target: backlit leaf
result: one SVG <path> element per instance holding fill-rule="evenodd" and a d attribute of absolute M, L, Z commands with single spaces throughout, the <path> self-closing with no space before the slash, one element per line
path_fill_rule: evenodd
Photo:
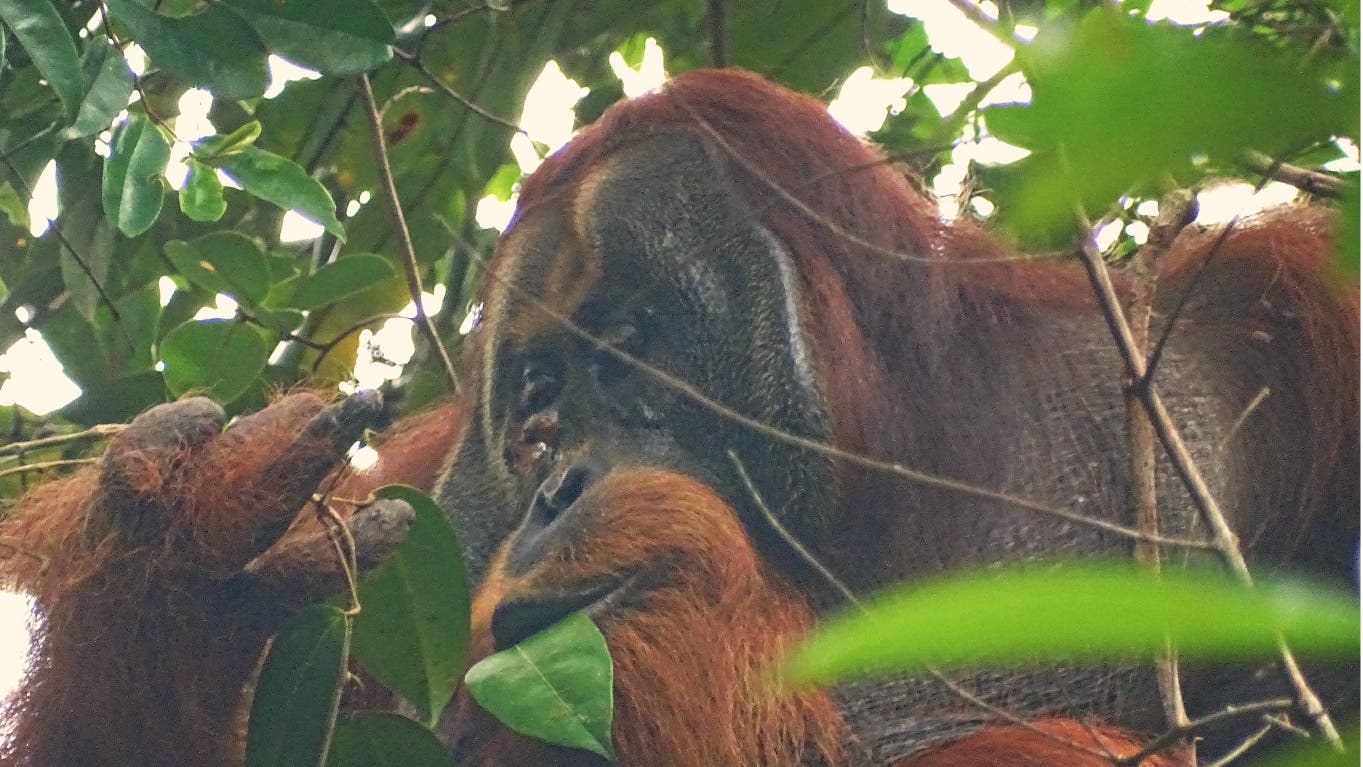
<path fill-rule="evenodd" d="M 292 0 L 280 3 L 269 0 L 225 0 L 225 5 L 248 21 L 256 30 L 272 52 L 303 66 L 331 75 L 351 75 L 377 67 L 391 58 L 392 27 L 386 16 L 368 0 Z"/>
<path fill-rule="evenodd" d="M 323 266 L 315 272 L 301 280 L 288 302 L 289 307 L 306 310 L 336 302 L 394 276 L 396 270 L 388 260 L 373 254 L 358 253 L 349 255 Z"/>
<path fill-rule="evenodd" d="M 288 210 L 293 210 L 321 225 L 328 231 L 343 241 L 345 232 L 335 214 L 335 203 L 324 187 L 295 162 L 279 155 L 251 146 L 246 146 L 232 154 L 214 158 L 213 162 L 237 182 L 248 193 Z"/>
<path fill-rule="evenodd" d="M 189 157 L 188 161 L 189 171 L 185 185 L 179 192 L 178 199 L 182 212 L 192 220 L 203 222 L 213 222 L 219 220 L 226 211 L 226 202 L 223 195 L 223 187 L 215 169 Z"/>
<path fill-rule="evenodd" d="M 180 273 L 193 283 L 213 293 L 226 293 L 241 303 L 251 305 L 260 302 L 267 294 L 270 287 L 270 271 L 265 255 L 257 244 L 245 236 L 235 232 L 224 231 L 212 233 L 188 242 L 176 240 L 167 243 L 165 249 L 166 255 Z"/>
<path fill-rule="evenodd" d="M 147 230 L 155 221 L 162 207 L 164 187 L 162 177 L 170 155 L 170 147 L 163 136 L 147 117 L 138 114 L 116 129 L 110 153 L 105 162 L 102 183 L 102 201 L 104 212 L 126 236 L 133 237 Z"/>

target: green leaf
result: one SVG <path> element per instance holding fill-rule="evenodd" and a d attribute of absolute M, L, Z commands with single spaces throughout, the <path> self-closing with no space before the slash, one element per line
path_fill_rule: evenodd
<path fill-rule="evenodd" d="M 264 299 L 270 288 L 270 270 L 264 253 L 253 240 L 237 232 L 222 231 L 209 234 L 189 242 L 176 240 L 166 243 L 165 254 L 182 275 L 196 285 L 214 293 L 226 293 L 245 305 L 252 306 Z"/>
<path fill-rule="evenodd" d="M 287 3 L 268 0 L 225 0 L 225 5 L 245 19 L 254 27 L 271 51 L 293 62 L 326 74 L 341 76 L 356 74 L 380 66 L 391 58 L 392 26 L 386 16 L 368 0 L 291 0 Z"/>
<path fill-rule="evenodd" d="M 1360 763 L 1360 734 L 1358 725 L 1355 723 L 1340 734 L 1344 745 L 1343 751 L 1337 751 L 1320 737 L 1313 737 L 1305 742 L 1295 741 L 1289 746 L 1279 748 L 1268 757 L 1251 762 L 1252 767 L 1357 767 Z"/>
<path fill-rule="evenodd" d="M 477 662 L 466 674 L 465 682 L 472 697 L 486 710 L 511 729 L 546 742 L 590 751 L 614 760 L 610 731 L 613 708 L 613 669 L 604 636 L 584 612 L 578 612 L 514 646 Z"/>
<path fill-rule="evenodd" d="M 178 197 L 181 210 L 189 219 L 202 222 L 215 222 L 225 214 L 227 205 L 223 195 L 223 187 L 215 169 L 191 157 L 187 159 L 189 171 L 185 185 L 179 192 Z"/>
<path fill-rule="evenodd" d="M 60 133 L 62 139 L 72 139 L 93 135 L 107 129 L 119 113 L 127 107 L 129 97 L 134 87 L 132 74 L 121 51 L 114 48 L 105 38 L 101 37 L 90 43 L 83 61 L 84 81 L 88 86 L 73 124 Z"/>
<path fill-rule="evenodd" d="M 215 96 L 230 99 L 243 99 L 257 96 L 264 92 L 269 82 L 265 47 L 256 32 L 244 21 L 220 5 L 210 4 L 201 13 L 175 18 L 164 17 L 133 0 L 107 0 L 107 6 L 115 18 L 130 29 L 137 43 L 145 49 L 153 64 L 189 82 L 212 91 Z"/>
<path fill-rule="evenodd" d="M 1248 590 L 1213 572 L 1166 571 L 1159 579 L 1127 562 L 1097 562 L 1033 564 L 955 575 L 900 587 L 867 603 L 865 614 L 846 614 L 828 621 L 795 649 L 784 665 L 784 678 L 796 683 L 823 683 L 880 673 L 981 665 L 1149 656 L 1162 649 L 1167 637 L 1175 641 L 1182 659 L 1225 661 L 1273 654 L 1278 631 L 1300 655 L 1358 656 L 1359 610 L 1356 598 L 1324 589 L 1280 582 Z"/>
<path fill-rule="evenodd" d="M 75 118 L 85 90 L 76 46 L 71 34 L 53 3 L 48 0 L 0 0 L 0 19 L 8 25 L 39 71 L 61 101 L 68 118 Z"/>
<path fill-rule="evenodd" d="M 1340 212 L 1338 230 L 1335 234 L 1335 262 L 1338 274 L 1342 276 L 1346 284 L 1357 285 L 1359 280 L 1360 266 L 1360 174 L 1354 173 L 1347 177 L 1344 191 L 1339 202 Z"/>
<path fill-rule="evenodd" d="M 430 730 L 411 720 L 395 714 L 365 713 L 341 721 L 336 727 L 326 767 L 456 767 L 446 753 L 446 748 Z"/>
<path fill-rule="evenodd" d="M 133 237 L 145 232 L 155 221 L 162 207 L 164 186 L 161 179 L 170 155 L 170 148 L 165 139 L 148 118 L 142 115 L 136 115 L 115 130 L 110 155 L 105 161 L 102 185 L 102 201 L 104 212 L 126 236 Z"/>
<path fill-rule="evenodd" d="M 987 125 L 1000 139 L 1031 149 L 1035 153 L 1017 165 L 1011 182 L 994 193 L 1001 223 L 1028 242 L 1054 242 L 1072 233 L 1076 207 L 1097 219 L 1119 195 L 1152 193 L 1167 177 L 1185 183 L 1198 178 L 1197 156 L 1228 166 L 1247 148 L 1288 157 L 1303 147 L 1339 135 L 1356 135 L 1358 108 L 1358 65 L 1340 66 L 1329 57 L 1314 57 L 1286 43 L 1273 48 L 1241 29 L 1214 26 L 1196 30 L 1164 23 L 1152 24 L 1104 5 L 1090 12 L 1076 25 L 1062 21 L 1048 25 L 1018 55 L 1033 94 L 1028 105 L 990 108 L 985 114 Z"/>
<path fill-rule="evenodd" d="M 294 308 L 308 310 L 336 302 L 394 276 L 396 271 L 388 260 L 374 254 L 356 253 L 341 258 L 322 267 L 312 274 L 302 279 L 287 303 Z"/>
<path fill-rule="evenodd" d="M 391 556 L 361 582 L 359 594 L 362 609 L 355 622 L 355 656 L 368 670 L 415 706 L 430 724 L 434 723 L 458 685 L 460 672 L 464 671 L 470 600 L 461 544 L 445 513 L 423 493 L 411 487 L 393 485 L 376 490 L 375 497 L 406 500 L 416 512 L 411 531 Z"/>
<path fill-rule="evenodd" d="M 287 158 L 252 146 L 244 146 L 239 152 L 214 158 L 212 162 L 222 169 L 248 193 L 287 210 L 294 210 L 322 226 L 339 239 L 344 240 L 345 230 L 335 216 L 335 204 L 326 189 L 300 166 Z"/>
<path fill-rule="evenodd" d="M 161 341 L 159 351 L 165 366 L 164 377 L 172 393 L 177 396 L 192 390 L 203 390 L 219 401 L 230 402 L 245 391 L 264 368 L 271 350 L 269 344 L 252 328 L 236 320 L 210 319 L 201 321 L 188 321 L 171 330 Z"/>
<path fill-rule="evenodd" d="M 302 324 L 305 315 L 300 311 L 289 309 L 259 309 L 256 314 L 256 319 L 276 333 L 282 336 L 295 330 Z"/>
<path fill-rule="evenodd" d="M 195 142 L 194 149 L 194 156 L 206 163 L 211 163 L 215 158 L 239 152 L 244 148 L 255 143 L 262 130 L 262 124 L 256 120 L 252 120 L 240 126 L 229 134 L 210 136 Z"/>
<path fill-rule="evenodd" d="M 249 767 L 299 767 L 324 764 L 345 673 L 349 642 L 348 620 L 342 611 L 328 605 L 314 605 L 296 616 L 275 638 L 261 672 L 254 695 L 248 731 L 245 764 Z"/>

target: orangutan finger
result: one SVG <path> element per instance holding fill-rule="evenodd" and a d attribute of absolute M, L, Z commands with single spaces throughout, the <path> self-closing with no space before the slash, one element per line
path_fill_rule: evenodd
<path fill-rule="evenodd" d="M 325 477 L 335 469 L 349 447 L 369 428 L 378 424 L 382 415 L 383 397 L 376 391 L 364 390 L 315 413 L 278 454 L 278 458 L 262 466 L 252 483 L 253 487 L 248 493 L 250 497 L 271 499 L 268 503 L 254 503 L 255 518 L 252 522 L 253 535 L 249 555 L 254 556 L 273 545 L 286 531 L 299 510 L 306 504 Z"/>
<path fill-rule="evenodd" d="M 193 397 L 156 406 L 139 415 L 121 432 L 110 440 L 101 464 L 98 495 L 92 520 L 99 527 L 100 518 L 117 528 L 125 540 L 135 545 L 147 544 L 163 533 L 169 523 L 167 510 L 175 501 L 170 495 L 176 490 L 178 469 L 193 459 L 192 453 L 206 445 L 221 433 L 226 418 L 222 407 L 207 398 Z"/>
<path fill-rule="evenodd" d="M 245 612 L 241 618 L 249 625 L 270 632 L 298 611 L 320 600 L 345 591 L 349 585 L 345 563 L 331 538 L 324 532 L 295 541 L 291 541 L 268 551 L 249 564 L 232 582 L 234 602 Z M 382 499 L 359 511 L 345 522 L 354 542 L 357 571 L 348 576 L 354 578 L 382 563 L 405 538 L 416 514 L 410 505 L 399 499 Z"/>

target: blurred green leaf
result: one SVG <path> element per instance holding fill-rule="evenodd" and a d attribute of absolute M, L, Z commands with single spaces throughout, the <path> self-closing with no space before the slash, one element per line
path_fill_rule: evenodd
<path fill-rule="evenodd" d="M 456 767 L 446 752 L 447 748 L 431 731 L 410 719 L 394 714 L 367 713 L 342 720 L 335 729 L 332 746 L 327 762 L 327 767 Z"/>
<path fill-rule="evenodd" d="M 403 499 L 417 513 L 407 538 L 384 563 L 366 576 L 360 586 L 361 611 L 355 620 L 355 657 L 378 678 L 413 704 L 429 724 L 433 725 L 456 688 L 465 664 L 470 599 L 461 543 L 447 516 L 427 495 L 409 486 L 391 485 L 375 491 L 375 497 Z"/>
<path fill-rule="evenodd" d="M 1338 751 L 1318 736 L 1304 742 L 1296 741 L 1285 747 L 1279 748 L 1270 756 L 1249 762 L 1254 767 L 1357 767 L 1360 763 L 1360 746 L 1359 729 L 1356 723 L 1340 734 L 1345 745 L 1343 751 Z"/>
<path fill-rule="evenodd" d="M 394 267 L 388 260 L 374 254 L 353 253 L 323 266 L 312 274 L 302 278 L 286 304 L 297 309 L 308 310 L 336 302 L 391 278 L 396 274 Z"/>
<path fill-rule="evenodd" d="M 211 4 L 198 13 L 176 18 L 163 16 L 133 0 L 105 0 L 114 18 L 130 29 L 136 42 L 146 51 L 152 63 L 191 83 L 211 90 L 216 96 L 232 99 L 251 98 L 264 92 L 269 82 L 265 48 L 258 35 L 248 24 L 221 5 Z"/>
<path fill-rule="evenodd" d="M 611 732 L 613 705 L 613 667 L 604 637 L 585 612 L 577 612 L 514 646 L 481 660 L 466 672 L 465 682 L 473 699 L 510 729 L 547 742 L 589 751 L 614 760 Z"/>
<path fill-rule="evenodd" d="M 247 767 L 301 767 L 324 764 L 346 669 L 350 636 L 348 622 L 342 611 L 328 605 L 315 605 L 294 617 L 274 639 L 255 688 L 247 736 L 245 763 Z"/>
<path fill-rule="evenodd" d="M 0 17 L 11 30 L 34 64 L 60 100 L 68 118 L 74 118 L 79 110 L 85 88 L 81 67 L 74 39 L 55 6 L 48 0 L 0 0 Z"/>
<path fill-rule="evenodd" d="M 1158 579 L 1128 562 L 1093 561 L 1015 566 L 943 577 L 899 587 L 866 603 L 866 614 L 851 613 L 829 620 L 799 645 L 784 663 L 784 677 L 794 683 L 827 683 L 855 677 L 935 667 L 954 667 L 1153 656 L 1171 637 L 1186 661 L 1268 657 L 1275 653 L 1277 631 L 1302 655 L 1356 657 L 1359 649 L 1359 605 L 1354 596 L 1282 581 L 1248 590 L 1216 573 L 1169 570 Z"/>
<path fill-rule="evenodd" d="M 392 55 L 389 45 L 393 39 L 393 29 L 387 17 L 368 0 L 291 0 L 287 3 L 268 0 L 224 0 L 224 5 L 248 21 L 260 35 L 270 51 L 298 64 L 326 74 L 345 76 L 369 70 L 388 61 Z"/>
<path fill-rule="evenodd" d="M 217 400 L 228 403 L 244 392 L 265 367 L 272 348 L 258 332 L 241 322 L 226 318 L 184 322 L 166 334 L 159 347 L 160 356 L 165 365 L 164 376 L 172 395 L 179 396 L 190 391 L 204 391 Z"/>
<path fill-rule="evenodd" d="M 251 146 L 242 146 L 239 152 L 213 157 L 211 162 L 222 169 L 248 193 L 276 205 L 285 210 L 294 210 L 310 220 L 320 224 L 339 239 L 344 240 L 346 232 L 335 215 L 335 203 L 325 188 L 296 163 L 282 156 Z"/>
<path fill-rule="evenodd" d="M 115 130 L 110 153 L 105 162 L 102 183 L 102 200 L 104 212 L 127 237 L 137 236 L 150 228 L 160 213 L 164 195 L 163 174 L 170 155 L 170 145 L 148 118 L 142 115 L 135 115 Z"/>
<path fill-rule="evenodd" d="M 176 240 L 167 242 L 165 252 L 170 261 L 183 276 L 199 287 L 214 293 L 226 293 L 244 305 L 253 306 L 265 298 L 270 288 L 270 270 L 264 254 L 258 245 L 246 236 L 230 231 L 212 233 L 188 242 Z"/>
<path fill-rule="evenodd" d="M 1349 175 L 1340 203 L 1339 227 L 1335 235 L 1337 268 L 1345 283 L 1356 287 L 1359 281 L 1360 269 L 1360 230 L 1360 181 L 1358 172 Z"/>
<path fill-rule="evenodd" d="M 133 78 L 122 52 L 114 47 L 103 37 L 90 41 L 82 64 L 84 79 L 87 87 L 74 122 L 59 134 L 64 139 L 74 139 L 96 134 L 108 128 L 119 113 L 126 108 L 133 89 Z"/>
<path fill-rule="evenodd" d="M 181 211 L 192 220 L 203 222 L 214 222 L 219 220 L 226 211 L 227 205 L 223 195 L 223 187 L 215 169 L 191 157 L 187 159 L 189 171 L 184 187 L 179 191 L 178 197 Z"/>

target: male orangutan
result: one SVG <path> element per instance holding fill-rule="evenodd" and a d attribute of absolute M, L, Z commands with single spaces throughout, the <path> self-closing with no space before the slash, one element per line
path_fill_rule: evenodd
<path fill-rule="evenodd" d="M 460 529 L 479 591 L 474 608 L 475 657 L 511 645 L 569 613 L 585 608 L 606 634 L 616 665 L 615 747 L 623 765 L 1106 765 L 1164 726 L 1148 666 L 979 672 L 959 679 L 972 694 L 1019 719 L 1005 720 L 933 679 L 901 679 L 774 697 L 754 674 L 839 599 L 760 513 L 762 503 L 839 579 L 858 591 L 966 566 L 1040 557 L 1130 553 L 1133 541 L 1120 532 L 1019 507 L 992 496 L 911 481 L 851 462 L 819 444 L 1129 527 L 1120 361 L 1077 265 L 1015 261 L 976 228 L 947 222 L 874 152 L 830 120 L 821 104 L 741 72 L 705 71 L 679 76 L 660 92 L 616 105 L 525 182 L 516 219 L 499 246 L 483 289 L 484 319 L 467 338 L 464 396 L 387 439 L 368 482 L 426 482 Z M 42 617 L 34 669 L 9 714 L 14 728 L 1 762 L 10 765 L 230 765 L 239 761 L 244 704 L 262 647 L 285 616 L 341 584 L 328 548 L 305 530 L 282 533 L 380 406 L 370 394 L 332 405 L 299 393 L 222 430 L 222 410 L 199 398 L 153 408 L 112 441 L 101 466 L 38 490 L 2 532 L 29 553 L 4 560 L 10 580 L 36 596 Z M 1329 216 L 1303 207 L 1238 226 L 1225 238 L 1186 233 L 1167 258 L 1156 306 L 1156 328 L 1201 262 L 1211 260 L 1176 325 L 1154 380 L 1255 562 L 1344 579 L 1352 573 L 1358 533 L 1357 291 L 1335 291 L 1324 277 Z M 502 728 L 461 693 L 439 726 L 460 765 L 591 765 L 598 756 L 533 743 Z M 351 519 L 363 566 L 380 560 L 404 533 L 411 509 L 390 501 Z M 1171 471 L 1161 471 L 1162 532 L 1191 539 L 1205 534 Z M 1190 709 L 1203 712 L 1234 690 L 1275 683 L 1210 679 L 1185 680 Z M 1357 708 L 1354 671 L 1325 696 Z"/>

